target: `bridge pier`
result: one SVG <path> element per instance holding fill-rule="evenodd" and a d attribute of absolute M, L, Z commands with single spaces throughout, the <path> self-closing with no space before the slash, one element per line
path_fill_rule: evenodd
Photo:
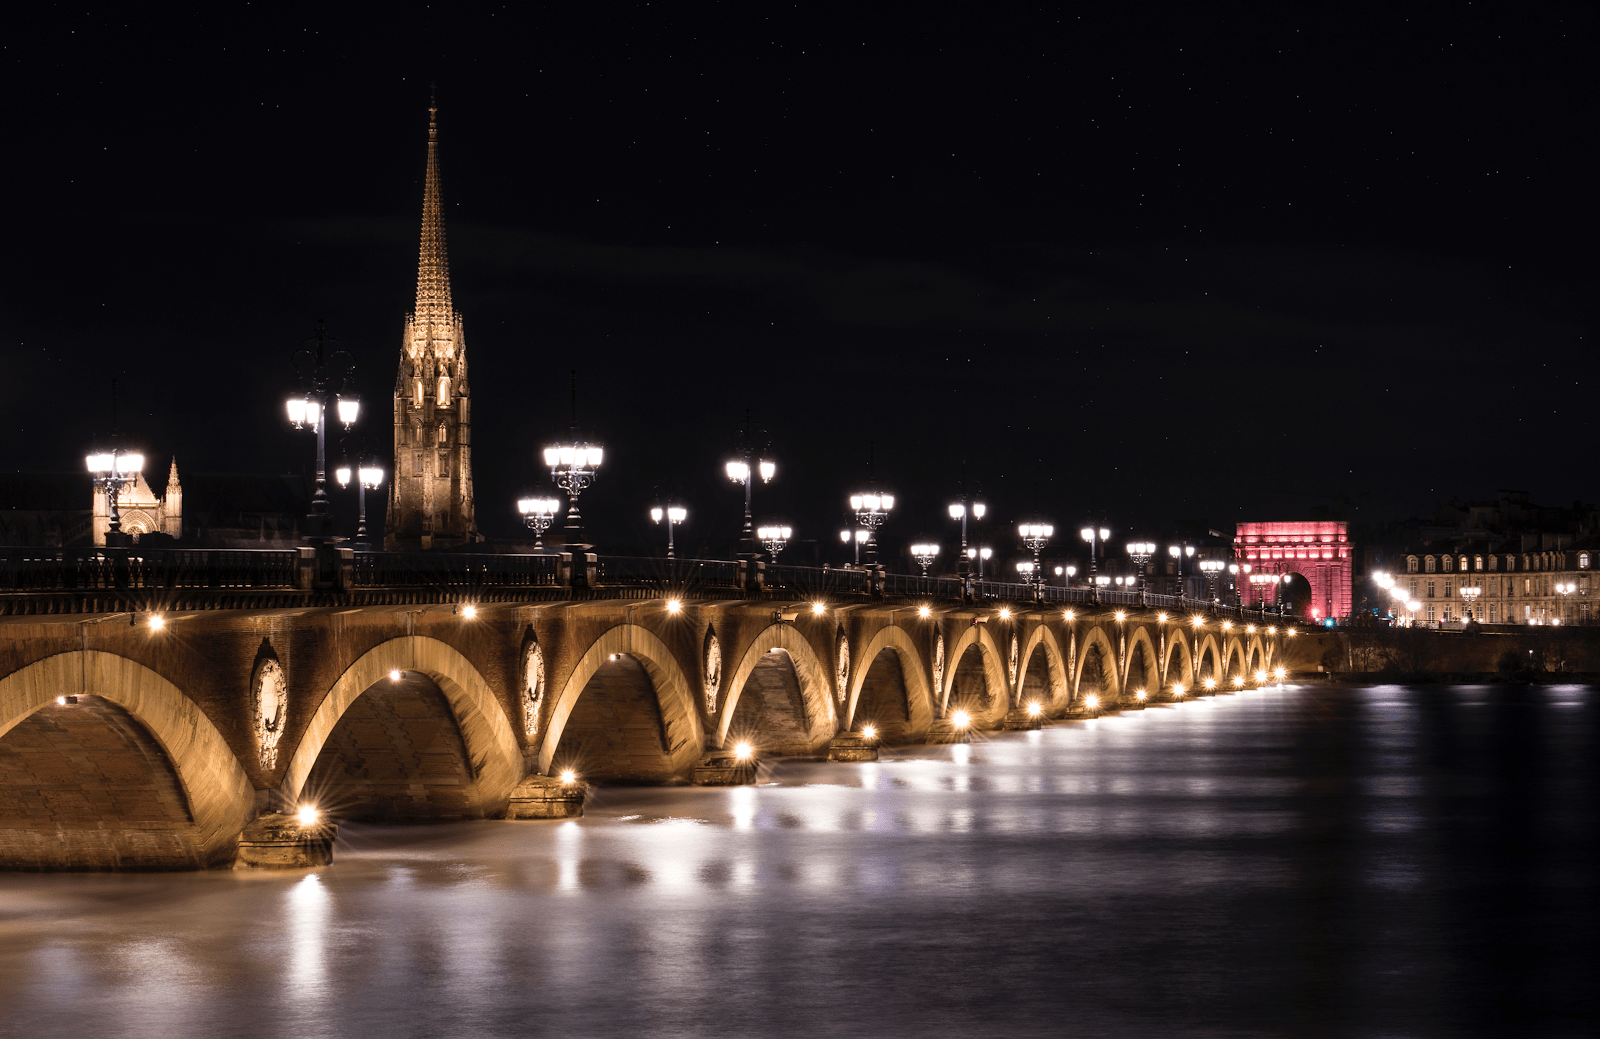
<path fill-rule="evenodd" d="M 239 837 L 234 869 L 288 869 L 324 866 L 332 862 L 332 845 L 337 832 L 337 825 L 320 816 L 311 821 L 302 821 L 296 814 L 270 813 L 259 817 L 247 825 Z"/>
<path fill-rule="evenodd" d="M 575 779 L 533 775 L 526 778 L 511 791 L 505 816 L 508 820 L 582 818 L 589 785 Z"/>
<path fill-rule="evenodd" d="M 869 762 L 879 760 L 879 748 L 877 739 L 858 732 L 844 732 L 835 737 L 828 745 L 827 752 L 828 760 L 836 762 Z"/>

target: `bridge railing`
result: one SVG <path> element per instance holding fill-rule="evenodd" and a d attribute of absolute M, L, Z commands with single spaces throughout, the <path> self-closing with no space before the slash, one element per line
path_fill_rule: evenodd
<path fill-rule="evenodd" d="M 555 587 L 561 584 L 559 555 L 547 554 L 356 552 L 353 559 L 352 581 L 353 587 L 431 587 L 468 589 L 490 587 Z"/>
<path fill-rule="evenodd" d="M 0 550 L 0 590 L 21 592 L 125 589 L 184 589 L 289 588 L 294 586 L 297 551 L 274 549 L 175 549 L 115 551 L 74 549 L 13 548 Z"/>
<path fill-rule="evenodd" d="M 602 556 L 597 559 L 597 581 L 601 584 L 627 584 L 671 590 L 697 587 L 740 588 L 740 562 L 732 560 L 711 560 L 647 557 Z"/>

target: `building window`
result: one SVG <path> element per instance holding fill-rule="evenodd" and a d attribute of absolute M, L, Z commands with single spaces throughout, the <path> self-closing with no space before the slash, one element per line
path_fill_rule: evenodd
<path fill-rule="evenodd" d="M 1426 607 L 1425 618 L 1427 622 L 1432 623 L 1436 620 L 1434 604 L 1430 603 Z"/>
<path fill-rule="evenodd" d="M 1585 552 L 1579 553 L 1578 560 L 1579 569 L 1588 569 L 1590 565 L 1590 558 L 1589 553 Z"/>
<path fill-rule="evenodd" d="M 438 444 L 443 445 L 447 443 L 448 439 L 448 429 L 446 423 L 440 423 L 437 430 L 437 440 Z"/>
<path fill-rule="evenodd" d="M 451 383 L 449 375 L 444 375 L 439 378 L 438 383 L 438 406 L 447 406 L 450 397 Z"/>
<path fill-rule="evenodd" d="M 1407 558 L 1407 572 L 1412 573 L 1416 573 L 1418 570 L 1418 559 L 1414 555 Z"/>
<path fill-rule="evenodd" d="M 1444 598 L 1450 598 L 1452 595 L 1452 581 L 1444 581 L 1444 588 L 1443 592 Z"/>
<path fill-rule="evenodd" d="M 1480 571 L 1484 570 L 1484 560 L 1482 556 L 1475 556 L 1473 560 L 1474 564 L 1474 568 L 1476 571 Z"/>
<path fill-rule="evenodd" d="M 1418 589 L 1418 579 L 1411 579 L 1409 583 L 1409 593 L 1411 598 L 1416 598 Z"/>
<path fill-rule="evenodd" d="M 1488 571 L 1497 571 L 1497 557 L 1491 554 L 1488 558 Z"/>
<path fill-rule="evenodd" d="M 1431 598 L 1435 597 L 1436 586 L 1434 581 L 1430 580 L 1427 583 L 1427 597 Z"/>
<path fill-rule="evenodd" d="M 419 378 L 414 381 L 414 406 L 420 409 L 423 405 L 423 381 Z"/>
<path fill-rule="evenodd" d="M 1426 572 L 1431 573 L 1435 572 L 1436 568 L 1436 558 L 1430 555 L 1425 558 L 1425 564 L 1424 568 Z"/>
<path fill-rule="evenodd" d="M 1454 568 L 1454 558 L 1449 556 L 1442 557 L 1442 568 L 1444 572 L 1451 572 Z"/>
<path fill-rule="evenodd" d="M 1452 621 L 1452 609 L 1450 605 L 1444 605 L 1442 609 L 1442 618 L 1443 622 L 1448 623 Z"/>
<path fill-rule="evenodd" d="M 1488 619 L 1490 623 L 1497 623 L 1497 604 L 1491 603 L 1488 610 Z"/>

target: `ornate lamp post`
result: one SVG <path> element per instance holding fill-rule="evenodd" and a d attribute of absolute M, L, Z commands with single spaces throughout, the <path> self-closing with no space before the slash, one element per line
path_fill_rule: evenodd
<path fill-rule="evenodd" d="M 786 546 L 792 535 L 792 528 L 785 525 L 762 526 L 757 532 L 757 536 L 773 560 L 776 561 L 778 555 Z"/>
<path fill-rule="evenodd" d="M 1217 580 L 1227 565 L 1220 559 L 1201 559 L 1198 565 L 1202 573 L 1207 580 L 1211 600 L 1215 603 L 1220 601 L 1217 596 Z"/>
<path fill-rule="evenodd" d="M 1183 561 L 1186 556 L 1192 558 L 1195 554 L 1195 546 L 1187 545 L 1173 545 L 1168 548 L 1169 553 L 1177 562 L 1178 595 L 1180 599 L 1186 597 L 1186 590 L 1184 583 Z"/>
<path fill-rule="evenodd" d="M 667 559 L 675 559 L 675 552 L 673 528 L 686 520 L 687 513 L 685 507 L 668 505 L 664 507 L 658 506 L 652 508 L 650 514 L 652 521 L 658 524 L 666 523 L 668 534 Z"/>
<path fill-rule="evenodd" d="M 326 482 L 326 415 L 332 401 L 338 419 L 348 431 L 359 415 L 359 400 L 344 395 L 351 385 L 355 367 L 352 354 L 341 348 L 326 352 L 323 323 L 319 321 L 316 335 L 294 351 L 290 362 L 300 377 L 302 393 L 285 401 L 288 419 L 296 429 L 312 428 L 316 436 L 316 482 L 305 540 L 315 541 L 327 538 L 331 533 Z M 315 348 L 306 345 L 314 341 Z"/>
<path fill-rule="evenodd" d="M 1460 593 L 1467 605 L 1468 614 L 1467 621 L 1476 620 L 1475 609 L 1475 603 L 1483 590 L 1478 586 L 1461 587 Z M 1558 584 L 1557 590 L 1562 591 L 1562 585 Z"/>
<path fill-rule="evenodd" d="M 381 484 L 384 474 L 383 468 L 370 464 L 367 459 L 358 457 L 358 464 L 355 474 L 358 491 L 358 528 L 356 540 L 358 545 L 367 546 L 370 542 L 366 525 L 365 494 L 368 489 L 376 490 Z M 352 479 L 352 469 L 347 463 L 336 470 L 336 478 L 341 488 L 348 487 Z"/>
<path fill-rule="evenodd" d="M 983 579 L 986 561 L 992 557 L 994 551 L 989 547 L 979 547 L 975 546 L 967 548 L 966 555 L 968 560 L 977 559 L 979 563 L 979 580 Z"/>
<path fill-rule="evenodd" d="M 867 531 L 866 543 L 867 565 L 872 566 L 877 564 L 877 552 L 876 531 L 886 520 L 894 504 L 894 495 L 869 491 L 852 495 L 849 499 L 850 508 L 854 511 L 858 524 Z"/>
<path fill-rule="evenodd" d="M 118 499 L 122 490 L 135 482 L 143 464 L 143 454 L 125 452 L 115 446 L 111 452 L 97 452 L 86 457 L 86 464 L 95 486 L 106 493 L 108 507 L 109 527 L 105 543 L 107 547 L 126 547 L 131 541 L 131 536 L 122 532 Z"/>
<path fill-rule="evenodd" d="M 854 553 L 855 565 L 859 566 L 861 561 L 861 547 L 869 538 L 870 532 L 860 528 L 840 530 L 841 542 L 848 544 L 854 542 Z"/>
<path fill-rule="evenodd" d="M 1020 561 L 1016 563 L 1019 582 L 1031 586 L 1035 583 L 1035 564 L 1030 561 Z"/>
<path fill-rule="evenodd" d="M 526 526 L 534 531 L 536 536 L 535 551 L 543 551 L 542 535 L 551 526 L 560 506 L 559 499 L 544 497 L 529 497 L 518 500 L 517 506 Z"/>
<path fill-rule="evenodd" d="M 973 519 L 982 519 L 986 512 L 986 505 L 980 502 L 971 502 L 963 495 L 962 501 L 949 504 L 948 511 L 950 517 L 961 522 L 960 572 L 963 577 L 970 572 L 970 557 L 967 542 L 968 533 L 967 520 L 969 513 Z"/>
<path fill-rule="evenodd" d="M 1157 545 L 1151 542 L 1130 542 L 1126 546 L 1130 559 L 1136 564 L 1138 576 L 1138 588 L 1143 604 L 1147 586 L 1146 577 L 1146 565 L 1151 557 L 1156 553 Z"/>
<path fill-rule="evenodd" d="M 1082 539 L 1091 545 L 1091 553 L 1089 575 L 1092 584 L 1097 570 L 1097 546 L 1110 536 L 1110 531 L 1105 528 L 1085 527 L 1079 532 Z"/>
<path fill-rule="evenodd" d="M 1558 624 L 1565 618 L 1567 597 L 1576 591 L 1576 584 L 1572 582 L 1563 582 L 1559 581 L 1554 584 L 1554 588 L 1560 597 L 1558 601 L 1560 614 L 1557 619 Z M 1462 595 L 1466 595 L 1466 589 L 1462 589 Z"/>
<path fill-rule="evenodd" d="M 922 577 L 927 578 L 929 569 L 939 553 L 940 545 L 932 543 L 918 543 L 912 545 L 910 550 L 914 559 L 922 569 Z"/>
<path fill-rule="evenodd" d="M 1037 599 L 1042 581 L 1043 571 L 1040 562 L 1040 556 L 1043 548 L 1053 535 L 1053 525 L 1035 522 L 1019 523 L 1019 533 L 1024 544 L 1034 555 L 1033 565 L 1030 569 L 1030 581 L 1034 586 Z"/>
<path fill-rule="evenodd" d="M 578 552 L 590 547 L 583 543 L 581 520 L 578 507 L 578 495 L 592 483 L 603 460 L 603 447 L 575 439 L 570 442 L 547 447 L 543 451 L 545 463 L 550 469 L 553 481 L 558 488 L 567 494 L 569 500 L 567 517 L 564 529 L 567 550 Z"/>
<path fill-rule="evenodd" d="M 1232 563 L 1226 568 L 1235 592 L 1236 606 L 1241 605 L 1237 577 L 1241 570 L 1240 564 Z M 1244 563 L 1243 572 L 1248 574 L 1249 570 L 1249 565 Z"/>
<path fill-rule="evenodd" d="M 775 462 L 758 456 L 753 445 L 749 411 L 747 410 L 739 448 L 735 458 L 725 463 L 725 473 L 731 482 L 743 485 L 745 496 L 743 520 L 739 555 L 753 558 L 759 554 L 752 528 L 752 501 L 754 477 L 758 472 L 763 483 L 770 483 L 775 476 L 776 470 Z"/>

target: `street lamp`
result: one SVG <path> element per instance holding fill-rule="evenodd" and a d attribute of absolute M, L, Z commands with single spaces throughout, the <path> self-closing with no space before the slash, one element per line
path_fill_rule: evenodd
<path fill-rule="evenodd" d="M 967 542 L 968 533 L 967 520 L 969 513 L 973 519 L 982 519 L 986 513 L 986 504 L 979 502 L 969 502 L 964 495 L 962 501 L 948 504 L 948 514 L 953 519 L 959 520 L 961 524 L 960 572 L 963 577 L 970 572 L 970 557 Z"/>
<path fill-rule="evenodd" d="M 1057 566 L 1055 569 L 1055 575 L 1063 577 L 1063 587 L 1070 587 L 1070 580 L 1076 574 L 1077 570 L 1076 566 L 1071 565 L 1065 566 Z"/>
<path fill-rule="evenodd" d="M 1186 591 L 1184 583 L 1183 561 L 1186 555 L 1191 558 L 1195 555 L 1195 547 L 1188 545 L 1171 545 L 1168 552 L 1177 562 L 1178 594 L 1180 598 L 1185 597 Z"/>
<path fill-rule="evenodd" d="M 86 465 L 95 486 L 107 494 L 109 526 L 105 544 L 109 547 L 126 547 L 132 538 L 121 531 L 120 512 L 118 505 L 118 498 L 122 490 L 135 482 L 144 465 L 142 453 L 123 452 L 118 446 L 111 451 L 91 454 L 86 457 Z"/>
<path fill-rule="evenodd" d="M 792 528 L 785 525 L 772 525 L 759 528 L 756 535 L 774 561 L 792 536 Z"/>
<path fill-rule="evenodd" d="M 578 497 L 582 491 L 592 484 L 603 461 L 603 447 L 575 438 L 571 441 L 543 448 L 544 463 L 550 468 L 553 483 L 569 497 L 568 510 L 564 531 L 566 547 L 569 551 L 580 552 L 590 546 L 583 543 L 582 525 L 578 505 Z"/>
<path fill-rule="evenodd" d="M 370 542 L 366 526 L 365 497 L 366 491 L 370 489 L 375 490 L 380 486 L 384 475 L 383 469 L 358 458 L 358 464 L 355 474 L 358 490 L 358 528 L 356 542 L 361 545 L 366 545 Z M 348 487 L 352 478 L 352 469 L 347 463 L 336 470 L 336 479 L 342 488 Z"/>
<path fill-rule="evenodd" d="M 652 508 L 650 514 L 652 521 L 658 524 L 665 523 L 668 531 L 667 559 L 675 559 L 675 550 L 673 528 L 686 520 L 687 512 L 685 507 L 668 505 L 664 507 L 658 506 Z"/>
<path fill-rule="evenodd" d="M 867 532 L 866 543 L 868 566 L 876 565 L 877 553 L 876 530 L 883 525 L 894 505 L 894 497 L 890 494 L 881 494 L 875 491 L 869 491 L 849 496 L 850 507 L 855 513 L 857 521 Z"/>
<path fill-rule="evenodd" d="M 1125 546 L 1130 557 L 1136 565 L 1139 579 L 1138 586 L 1142 602 L 1146 587 L 1146 578 L 1145 567 L 1149 560 L 1156 552 L 1158 546 L 1151 542 L 1130 542 Z"/>
<path fill-rule="evenodd" d="M 921 566 L 923 578 L 927 577 L 929 569 L 939 553 L 940 545 L 932 543 L 918 543 L 912 545 L 910 550 L 915 562 Z"/>
<path fill-rule="evenodd" d="M 1478 586 L 1461 587 L 1460 594 L 1467 604 L 1468 614 L 1468 620 L 1475 620 L 1475 603 L 1483 590 Z M 1556 590 L 1561 591 L 1562 587 L 1559 583 Z"/>
<path fill-rule="evenodd" d="M 534 531 L 536 536 L 535 551 L 543 551 L 542 535 L 552 524 L 560 505 L 558 499 L 546 497 L 530 497 L 520 499 L 517 503 L 519 512 L 523 517 L 525 525 Z"/>
<path fill-rule="evenodd" d="M 1091 554 L 1089 575 L 1092 580 L 1096 574 L 1097 566 L 1096 554 L 1098 545 L 1110 536 L 1110 531 L 1105 528 L 1084 527 L 1080 532 L 1082 539 L 1091 544 Z"/>
<path fill-rule="evenodd" d="M 324 326 L 319 320 L 315 337 L 307 340 L 291 354 L 291 365 L 300 377 L 302 393 L 285 401 L 288 419 L 296 429 L 312 428 L 316 436 L 316 480 L 305 540 L 314 541 L 328 537 L 331 533 L 326 482 L 326 419 L 331 399 L 338 419 L 348 431 L 359 415 L 359 400 L 344 395 L 351 385 L 355 367 L 352 354 L 341 348 L 326 353 Z M 308 346 L 314 339 L 315 349 Z"/>
<path fill-rule="evenodd" d="M 775 462 L 756 456 L 751 440 L 748 411 L 738 457 L 725 463 L 725 473 L 732 483 L 743 485 L 745 493 L 743 524 L 741 539 L 741 554 L 753 557 L 758 554 L 754 548 L 755 539 L 752 535 L 752 498 L 754 477 L 758 471 L 763 483 L 770 483 L 775 476 L 776 468 Z"/>
<path fill-rule="evenodd" d="M 848 543 L 854 542 L 854 554 L 855 564 L 859 567 L 861 560 L 861 547 L 869 538 L 870 532 L 859 527 L 852 530 L 840 530 L 841 542 Z"/>
<path fill-rule="evenodd" d="M 1227 565 L 1221 559 L 1200 559 L 1199 566 L 1202 573 L 1207 580 L 1211 598 L 1214 602 L 1218 602 L 1216 582 Z"/>
<path fill-rule="evenodd" d="M 989 547 L 979 547 L 976 546 L 968 548 L 965 554 L 968 560 L 976 558 L 979 563 L 979 580 L 983 579 L 986 561 L 992 557 L 994 551 Z"/>
<path fill-rule="evenodd" d="M 1040 565 L 1041 550 L 1053 535 L 1053 525 L 1034 522 L 1019 523 L 1019 533 L 1024 545 L 1032 551 L 1034 559 L 1029 571 L 1030 582 L 1034 584 L 1037 597 L 1039 585 L 1042 579 L 1043 571 Z"/>
<path fill-rule="evenodd" d="M 1564 619 L 1567 611 L 1565 606 L 1566 598 L 1576 591 L 1576 584 L 1572 582 L 1563 582 L 1559 581 L 1554 584 L 1555 591 L 1561 596 L 1560 617 L 1556 620 Z M 1462 589 L 1462 594 L 1466 595 L 1466 589 Z"/>
<path fill-rule="evenodd" d="M 1236 606 L 1240 605 L 1239 599 L 1240 599 L 1237 581 L 1237 576 L 1241 570 L 1240 564 L 1234 563 L 1230 563 L 1227 568 L 1230 578 L 1230 582 L 1235 590 Z M 1244 564 L 1243 570 L 1247 575 L 1250 568 L 1248 564 Z"/>
<path fill-rule="evenodd" d="M 1030 561 L 1020 561 L 1015 564 L 1018 572 L 1019 582 L 1032 586 L 1035 580 L 1035 564 Z"/>

